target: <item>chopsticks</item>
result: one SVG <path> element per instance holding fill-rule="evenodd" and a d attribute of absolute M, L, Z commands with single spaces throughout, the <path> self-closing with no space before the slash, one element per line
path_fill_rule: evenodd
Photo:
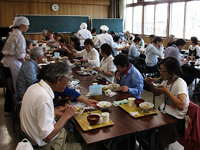
<path fill-rule="evenodd" d="M 155 80 L 159 80 L 163 77 L 159 77 L 157 78 L 152 78 Z"/>
<path fill-rule="evenodd" d="M 80 120 L 80 122 L 86 126 L 87 127 L 89 128 L 87 129 L 92 129 L 90 125 L 84 120 Z"/>

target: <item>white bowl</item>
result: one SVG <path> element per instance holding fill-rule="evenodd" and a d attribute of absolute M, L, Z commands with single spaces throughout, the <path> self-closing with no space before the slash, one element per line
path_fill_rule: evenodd
<path fill-rule="evenodd" d="M 158 83 L 153 83 L 153 87 L 154 86 L 157 88 L 162 87 L 162 84 Z"/>
<path fill-rule="evenodd" d="M 116 83 L 112 84 L 110 88 L 112 89 L 110 90 L 114 90 L 113 91 L 118 89 L 120 86 L 119 84 L 114 84 Z"/>
<path fill-rule="evenodd" d="M 105 101 L 101 101 L 96 105 L 102 110 L 106 110 L 107 109 L 112 105 L 111 102 Z"/>
<path fill-rule="evenodd" d="M 146 112 L 149 112 L 154 106 L 154 104 L 149 102 L 143 102 L 139 104 L 139 107 L 143 109 L 145 113 Z"/>
<path fill-rule="evenodd" d="M 75 106 L 75 115 L 73 116 L 77 117 L 81 115 L 84 111 L 85 110 L 84 106 L 80 105 L 76 105 L 78 106 Z"/>

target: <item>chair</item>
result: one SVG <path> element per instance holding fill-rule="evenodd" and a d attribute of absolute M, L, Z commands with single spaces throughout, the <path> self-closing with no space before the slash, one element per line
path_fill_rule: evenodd
<path fill-rule="evenodd" d="M 179 143 L 183 145 L 185 150 L 199 150 L 200 148 L 200 137 L 199 139 L 200 135 L 200 111 L 199 106 L 190 101 L 190 103 L 188 109 L 188 115 L 190 119 L 188 125 L 185 130 L 185 133 L 184 138 L 180 138 L 178 141 Z"/>

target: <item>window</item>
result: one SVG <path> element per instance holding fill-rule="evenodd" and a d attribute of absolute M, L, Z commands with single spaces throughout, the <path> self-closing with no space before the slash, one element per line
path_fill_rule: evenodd
<path fill-rule="evenodd" d="M 199 5 L 200 7 L 200 1 L 191 1 L 193 2 L 188 2 L 187 5 L 186 22 L 185 38 L 188 39 L 189 39 L 193 36 L 196 36 L 200 41 L 200 10 Z"/>
<path fill-rule="evenodd" d="M 170 23 L 170 34 L 176 35 L 174 36 L 177 38 L 183 38 L 183 34 L 184 20 L 184 4 L 186 3 L 182 2 L 178 2 L 180 3 L 172 3 L 171 6 L 171 11 L 170 16 L 171 14 Z"/>
<path fill-rule="evenodd" d="M 148 5 L 146 6 L 145 7 L 145 18 L 144 19 L 145 23 L 144 26 L 145 24 L 144 29 L 144 34 L 151 35 L 149 34 L 154 34 L 154 5 Z"/>
<path fill-rule="evenodd" d="M 137 6 L 132 9 L 134 10 L 133 17 L 133 33 L 141 34 L 142 32 L 142 6 Z"/>
<path fill-rule="evenodd" d="M 139 1 L 137 0 L 126 0 L 126 4 L 138 3 L 137 2 Z"/>
<path fill-rule="evenodd" d="M 149 2 L 154 1 L 156 0 L 144 0 L 144 2 Z"/>
<path fill-rule="evenodd" d="M 127 7 L 127 11 L 126 20 L 126 30 L 127 30 L 132 33 L 133 32 L 132 27 L 133 23 L 132 25 L 133 22 L 132 21 L 133 16 L 132 18 L 133 11 L 132 13 L 133 8 L 131 7 Z"/>
<path fill-rule="evenodd" d="M 168 4 L 157 4 L 156 7 L 156 19 L 155 17 L 156 21 L 155 27 L 156 31 L 155 29 L 155 35 L 158 36 L 167 36 L 167 14 Z"/>

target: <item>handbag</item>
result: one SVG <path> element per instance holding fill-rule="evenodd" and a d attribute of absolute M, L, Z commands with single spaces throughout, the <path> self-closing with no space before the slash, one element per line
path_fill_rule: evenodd
<path fill-rule="evenodd" d="M 24 139 L 20 142 L 18 144 L 16 148 L 16 150 L 34 150 L 31 143 L 25 138 L 26 139 Z"/>

